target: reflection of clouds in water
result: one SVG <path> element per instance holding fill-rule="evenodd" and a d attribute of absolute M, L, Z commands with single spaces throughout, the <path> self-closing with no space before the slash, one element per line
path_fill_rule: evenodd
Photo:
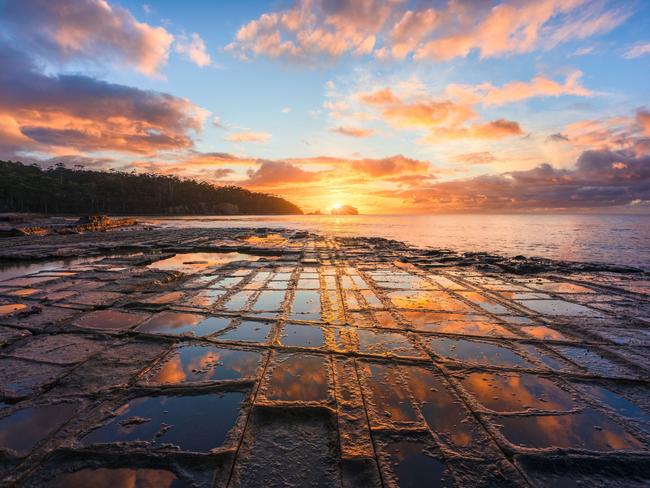
<path fill-rule="evenodd" d="M 267 395 L 268 399 L 291 400 L 323 400 L 327 398 L 327 392 L 328 388 L 326 374 L 327 363 L 325 358 L 317 356 L 295 355 L 280 360 L 271 373 Z"/>
<path fill-rule="evenodd" d="M 63 488 L 73 486 L 91 486 L 95 488 L 169 488 L 178 480 L 175 474 L 169 471 L 156 469 L 133 469 L 127 468 L 109 469 L 105 468 L 93 469 L 88 468 L 70 473 L 66 473 L 49 482 L 49 486 L 53 488 Z"/>
<path fill-rule="evenodd" d="M 161 367 L 152 380 L 160 383 L 177 384 L 192 381 L 200 381 L 230 379 L 235 379 L 253 375 L 257 368 L 259 360 L 259 353 L 241 350 L 234 350 L 205 346 L 198 346 L 194 347 L 185 347 L 174 353 Z"/>
<path fill-rule="evenodd" d="M 427 422 L 433 430 L 449 438 L 456 446 L 469 446 L 474 439 L 473 424 L 467 421 L 468 413 L 456 398 L 449 391 L 450 386 L 445 382 L 426 369 L 417 367 L 408 368 L 407 378 L 409 387 L 414 397 L 420 404 L 420 408 Z"/>

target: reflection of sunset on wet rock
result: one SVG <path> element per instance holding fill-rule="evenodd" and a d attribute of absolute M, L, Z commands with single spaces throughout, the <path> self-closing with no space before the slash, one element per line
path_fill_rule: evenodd
<path fill-rule="evenodd" d="M 0 256 L 41 258 L 18 271 L 10 265 L 0 269 L 3 339 L 0 386 L 5 401 L 0 420 L 0 446 L 5 450 L 4 477 L 23 486 L 68 486 L 76 482 L 99 485 L 136 479 L 136 486 L 261 486 L 340 486 L 427 486 L 432 479 L 440 486 L 553 486 L 557 479 L 612 481 L 612 486 L 650 480 L 646 469 L 650 436 L 645 323 L 650 282 L 642 273 L 614 272 L 614 268 L 553 263 L 534 274 L 505 272 L 517 259 L 444 253 L 444 262 L 424 250 L 381 239 L 323 237 L 299 231 L 165 229 L 69 237 L 53 235 L 0 250 Z M 76 255 L 68 264 L 43 265 L 63 255 Z M 123 252 L 104 255 L 103 248 L 119 244 Z"/>
<path fill-rule="evenodd" d="M 650 488 L 650 0 L 185 0 L 0 0 L 0 488 Z"/>

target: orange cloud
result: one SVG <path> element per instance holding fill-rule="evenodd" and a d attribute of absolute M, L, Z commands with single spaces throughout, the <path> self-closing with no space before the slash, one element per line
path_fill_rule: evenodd
<path fill-rule="evenodd" d="M 636 119 L 643 132 L 643 135 L 650 137 L 650 111 L 649 111 L 643 109 L 639 109 L 636 114 Z"/>
<path fill-rule="evenodd" d="M 417 11 L 407 10 L 395 25 L 390 33 L 391 52 L 394 58 L 403 59 L 409 52 L 413 51 L 422 39 L 436 28 L 440 18 L 440 14 L 433 8 Z"/>
<path fill-rule="evenodd" d="M 40 73 L 29 57 L 0 42 L 0 57 L 4 73 L 0 81 L 0 116 L 4 121 L 4 136 L 0 136 L 0 146 L 6 147 L 15 143 L 18 136 L 22 140 L 21 149 L 68 154 L 83 151 L 114 151 L 130 153 L 153 154 L 162 150 L 192 148 L 194 134 L 200 132 L 208 112 L 188 100 L 167 94 L 99 81 L 93 78 L 79 75 L 48 76 Z"/>
<path fill-rule="evenodd" d="M 341 0 L 334 2 L 323 0 L 296 0 L 290 9 L 266 13 L 242 26 L 226 49 L 243 58 L 262 55 L 269 57 L 311 62 L 316 62 L 322 57 L 338 57 L 345 54 L 372 55 L 380 59 L 392 58 L 403 59 L 411 54 L 415 60 L 447 60 L 457 57 L 465 57 L 475 50 L 484 58 L 543 49 L 574 39 L 581 39 L 610 31 L 629 17 L 629 9 L 607 9 L 601 4 L 595 5 L 585 0 L 540 0 L 533 2 L 501 1 L 495 5 L 491 2 L 448 1 L 445 7 L 408 10 L 405 6 L 409 3 L 398 0 Z"/>
<path fill-rule="evenodd" d="M 625 21 L 630 14 L 613 10 L 604 10 L 601 5 L 595 7 L 584 0 L 542 0 L 534 2 L 524 2 L 517 4 L 502 2 L 489 9 L 474 5 L 459 2 L 450 3 L 447 10 L 443 13 L 444 21 L 448 26 L 446 33 L 423 44 L 414 51 L 414 59 L 448 60 L 457 57 L 466 57 L 474 50 L 478 50 L 482 58 L 494 57 L 508 54 L 529 52 L 541 47 L 545 48 L 573 39 L 582 39 L 596 34 L 608 32 Z M 553 18 L 553 24 L 548 23 Z"/>
<path fill-rule="evenodd" d="M 470 164 L 481 165 L 489 164 L 497 161 L 497 159 L 492 153 L 488 152 L 475 152 L 473 153 L 467 153 L 459 154 L 453 157 L 453 160 L 460 163 Z"/>
<path fill-rule="evenodd" d="M 592 96 L 593 92 L 583 87 L 579 82 L 582 72 L 575 71 L 566 77 L 564 84 L 542 76 L 535 77 L 529 82 L 516 81 L 497 87 L 488 82 L 476 86 L 452 84 L 447 86 L 446 91 L 447 95 L 454 99 L 473 104 L 480 103 L 490 106 L 511 103 L 531 98 L 568 95 L 587 97 Z"/>
<path fill-rule="evenodd" d="M 378 105 L 395 104 L 399 102 L 399 100 L 393 93 L 390 88 L 387 88 L 370 93 L 363 93 L 358 95 L 358 98 L 363 102 L 370 105 Z"/>
<path fill-rule="evenodd" d="M 365 129 L 354 127 L 345 127 L 342 126 L 332 129 L 332 132 L 338 133 L 349 137 L 360 138 L 364 138 L 372 136 L 374 134 L 374 130 L 370 129 Z"/>
<path fill-rule="evenodd" d="M 434 99 L 426 97 L 419 97 L 412 101 L 403 101 L 395 95 L 388 87 L 374 92 L 357 94 L 355 98 L 368 105 L 379 108 L 384 121 L 395 128 L 411 130 L 423 130 L 428 133 L 420 141 L 427 143 L 437 143 L 442 140 L 457 139 L 498 139 L 523 134 L 522 130 L 518 122 L 502 119 L 482 123 L 472 122 L 479 117 L 471 104 L 464 101 L 458 102 L 447 99 Z"/>
<path fill-rule="evenodd" d="M 394 176 L 397 175 L 401 177 L 428 174 L 431 168 L 429 162 L 407 158 L 401 155 L 397 155 L 389 158 L 377 159 L 365 159 L 351 160 L 348 164 L 350 169 L 354 171 L 376 177 Z"/>

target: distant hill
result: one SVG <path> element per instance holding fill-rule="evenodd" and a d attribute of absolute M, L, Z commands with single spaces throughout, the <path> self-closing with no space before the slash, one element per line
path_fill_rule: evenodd
<path fill-rule="evenodd" d="M 34 212 L 50 214 L 93 214 L 97 213 L 125 215 L 150 214 L 171 215 L 224 214 L 228 215 L 279 214 L 303 214 L 302 209 L 290 202 L 277 196 L 253 192 L 237 186 L 218 187 L 209 183 L 166 175 L 95 171 L 79 169 L 67 169 L 61 164 L 44 170 L 35 165 L 25 165 L 19 162 L 0 161 L 0 212 Z"/>

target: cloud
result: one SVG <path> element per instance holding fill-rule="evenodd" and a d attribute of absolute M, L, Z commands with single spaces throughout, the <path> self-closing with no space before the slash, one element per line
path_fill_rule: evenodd
<path fill-rule="evenodd" d="M 182 54 L 199 67 L 205 67 L 211 65 L 211 58 L 206 49 L 205 43 L 198 33 L 192 33 L 190 37 L 182 36 L 176 40 L 175 47 L 175 52 Z"/>
<path fill-rule="evenodd" d="M 480 58 L 488 58 L 529 52 L 539 49 L 547 49 L 572 39 L 583 39 L 591 36 L 608 32 L 624 22 L 630 16 L 627 10 L 605 9 L 599 4 L 594 5 L 584 0 L 541 0 L 534 2 L 502 2 L 489 9 L 489 2 L 482 6 L 466 2 L 450 2 L 447 9 L 443 14 L 446 27 L 445 32 L 420 46 L 414 51 L 414 60 L 448 60 L 458 57 L 467 57 L 472 51 L 478 51 Z"/>
<path fill-rule="evenodd" d="M 555 210 L 585 208 L 598 208 L 628 205 L 637 200 L 646 201 L 650 198 L 650 156 L 638 158 L 631 152 L 585 151 L 578 159 L 573 169 L 556 169 L 546 163 L 527 171 L 515 171 L 494 175 L 484 175 L 472 178 L 442 182 L 422 186 L 393 194 L 404 198 L 405 204 L 438 211 L 482 211 Z"/>
<path fill-rule="evenodd" d="M 411 175 L 409 176 L 426 174 L 431 170 L 429 162 L 407 158 L 401 155 L 380 159 L 361 159 L 349 161 L 348 165 L 351 170 L 375 177 L 381 177 L 398 175 L 402 176 Z"/>
<path fill-rule="evenodd" d="M 282 58 L 298 61 L 313 62 L 322 57 L 337 57 L 347 53 L 358 55 L 369 55 L 374 48 L 376 40 L 375 34 L 380 31 L 395 8 L 400 2 L 396 0 L 338 0 L 334 2 L 323 0 L 301 0 L 294 3 L 293 7 L 283 11 L 266 13 L 242 26 L 238 31 L 234 41 L 225 48 L 243 58 L 263 55 L 272 58 Z"/>
<path fill-rule="evenodd" d="M 0 133 L 0 146 L 10 151 L 26 150 L 41 151 L 71 150 L 77 151 L 114 151 L 131 153 L 152 154 L 161 150 L 188 148 L 193 145 L 192 135 L 201 131 L 208 112 L 187 100 L 163 93 L 109 83 L 82 75 L 65 75 L 51 76 L 40 73 L 28 56 L 0 42 L 0 65 L 4 66 L 0 80 L 0 113 L 3 129 Z"/>
<path fill-rule="evenodd" d="M 425 131 L 426 135 L 422 138 L 421 142 L 434 144 L 443 140 L 456 139 L 499 139 L 523 134 L 521 127 L 516 121 L 501 119 L 485 122 L 473 122 L 479 117 L 471 103 L 466 100 L 458 101 L 447 99 L 436 99 L 426 96 L 419 96 L 412 100 L 400 100 L 388 87 L 374 92 L 358 94 L 353 97 L 370 106 L 379 109 L 383 120 L 392 127 L 400 129 Z"/>
<path fill-rule="evenodd" d="M 587 149 L 614 150 L 632 150 L 638 155 L 645 155 L 650 154 L 650 112 L 644 108 L 640 108 L 631 116 L 622 116 L 606 118 L 595 120 L 580 120 L 567 125 L 562 133 L 573 145 Z"/>
<path fill-rule="evenodd" d="M 357 138 L 363 138 L 370 137 L 374 134 L 374 130 L 370 129 L 365 129 L 354 127 L 347 127 L 341 126 L 330 130 L 335 133 L 336 133 L 350 137 Z"/>
<path fill-rule="evenodd" d="M 556 134 L 552 134 L 547 137 L 547 140 L 553 142 L 569 142 L 569 137 L 561 133 L 554 133 Z"/>
<path fill-rule="evenodd" d="M 312 182 L 318 179 L 318 174 L 314 172 L 306 171 L 291 163 L 284 161 L 278 161 L 262 160 L 258 168 L 254 170 L 247 170 L 248 179 L 245 184 L 253 186 L 265 186 L 292 183 L 303 183 Z"/>
<path fill-rule="evenodd" d="M 167 62 L 170 47 L 174 37 L 162 27 L 154 27 L 146 23 L 138 22 L 129 11 L 121 7 L 110 5 L 106 0 L 22 0 L 4 2 L 0 23 L 25 49 L 49 62 L 83 61 L 88 63 L 107 62 L 134 68 L 145 75 L 158 75 L 162 66 Z"/>
<path fill-rule="evenodd" d="M 636 120 L 642 131 L 643 135 L 650 137 L 650 111 L 643 109 L 639 109 L 636 113 Z"/>
<path fill-rule="evenodd" d="M 650 42 L 646 43 L 641 43 L 631 47 L 624 53 L 623 57 L 627 59 L 632 59 L 640 57 L 645 55 L 650 54 Z"/>
<path fill-rule="evenodd" d="M 256 132 L 247 131 L 230 134 L 225 139 L 231 142 L 244 143 L 263 143 L 267 142 L 272 138 L 271 134 L 263 132 Z"/>
<path fill-rule="evenodd" d="M 390 41 L 392 56 L 401 60 L 410 52 L 414 50 L 423 38 L 426 35 L 433 31 L 436 27 L 440 20 L 440 14 L 433 8 L 417 11 L 406 10 L 400 20 L 396 23 L 390 33 Z"/>
<path fill-rule="evenodd" d="M 230 168 L 219 168 L 214 170 L 213 174 L 214 178 L 218 179 L 222 179 L 227 176 L 234 174 L 234 170 Z"/>
<path fill-rule="evenodd" d="M 381 105 L 394 104 L 399 103 L 400 100 L 395 96 L 390 88 L 386 88 L 369 93 L 362 93 L 357 96 L 363 102 L 370 105 Z"/>
<path fill-rule="evenodd" d="M 549 48 L 574 39 L 582 39 L 608 32 L 620 25 L 630 16 L 630 8 L 606 8 L 605 3 L 595 3 L 584 0 L 540 0 L 533 2 L 507 1 L 495 2 L 476 2 L 465 0 L 450 1 L 436 8 L 429 6 L 419 9 L 408 9 L 412 3 L 398 0 L 295 0 L 289 9 L 266 13 L 240 27 L 233 41 L 226 49 L 243 58 L 261 56 L 313 63 L 324 57 L 335 58 L 348 54 L 356 56 L 372 55 L 379 59 L 412 57 L 416 60 L 430 60 L 439 61 L 468 56 L 476 50 L 482 58 L 502 56 Z"/>
<path fill-rule="evenodd" d="M 567 76 L 564 84 L 542 76 L 537 76 L 529 82 L 516 81 L 508 83 L 500 87 L 496 87 L 490 83 L 485 83 L 478 85 L 466 85 L 452 84 L 447 86 L 446 93 L 452 98 L 469 103 L 481 103 L 488 106 L 497 106 L 516 102 L 535 97 L 553 97 L 568 95 L 586 97 L 593 96 L 593 92 L 583 87 L 579 81 L 582 75 L 581 71 L 575 71 Z"/>
<path fill-rule="evenodd" d="M 475 165 L 484 165 L 492 163 L 497 161 L 497 159 L 492 153 L 485 151 L 479 152 L 467 153 L 459 154 L 453 157 L 453 161 L 461 163 Z"/>

